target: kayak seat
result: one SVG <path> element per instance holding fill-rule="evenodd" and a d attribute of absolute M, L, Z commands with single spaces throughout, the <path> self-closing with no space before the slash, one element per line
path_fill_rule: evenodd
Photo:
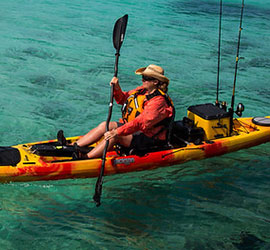
<path fill-rule="evenodd" d="M 193 121 L 190 119 L 184 116 L 183 120 L 175 121 L 172 128 L 170 143 L 168 143 L 164 145 L 158 145 L 150 147 L 140 148 L 132 148 L 132 149 L 124 147 L 121 145 L 117 145 L 115 146 L 115 150 L 120 156 L 135 155 L 142 156 L 148 153 L 153 152 L 168 150 L 168 149 L 186 147 L 188 143 L 193 143 L 196 145 L 202 144 L 202 143 L 204 139 L 205 132 L 204 132 L 203 128 L 195 126 Z"/>
<path fill-rule="evenodd" d="M 35 154 L 39 155 L 40 156 L 46 156 L 71 157 L 74 155 L 72 154 L 78 151 L 78 150 L 84 154 L 86 154 L 91 151 L 92 148 L 93 150 L 93 147 L 75 147 L 71 145 L 60 145 L 56 143 L 45 143 L 43 144 L 36 144 L 31 147 L 31 151 Z"/>
<path fill-rule="evenodd" d="M 173 125 L 171 136 L 171 144 L 175 147 L 183 147 L 190 143 L 195 143 L 193 144 L 197 145 L 201 144 L 204 139 L 205 134 L 204 129 L 200 127 L 196 127 L 191 119 L 184 117 L 183 120 L 175 121 Z"/>
<path fill-rule="evenodd" d="M 21 158 L 19 150 L 15 148 L 9 147 L 0 147 L 0 166 L 7 166 L 12 165 L 10 166 L 15 166 L 20 162 Z"/>

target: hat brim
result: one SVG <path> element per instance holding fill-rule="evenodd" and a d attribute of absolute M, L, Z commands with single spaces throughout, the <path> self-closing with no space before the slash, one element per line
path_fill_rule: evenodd
<path fill-rule="evenodd" d="M 135 71 L 135 74 L 139 75 L 143 75 L 147 76 L 152 77 L 162 82 L 169 84 L 169 79 L 163 75 L 153 71 L 146 71 L 147 67 L 143 67 L 138 69 Z"/>

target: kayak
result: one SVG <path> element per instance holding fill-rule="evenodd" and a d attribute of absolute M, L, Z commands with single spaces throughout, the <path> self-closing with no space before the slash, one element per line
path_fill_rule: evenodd
<path fill-rule="evenodd" d="M 108 175 L 153 169 L 155 168 L 181 164 L 188 161 L 214 157 L 235 151 L 255 146 L 270 141 L 270 117 L 265 117 L 233 118 L 232 133 L 229 132 L 230 122 L 230 118 L 227 112 L 211 104 L 203 104 L 189 107 L 187 117 L 180 121 L 174 122 L 172 146 L 159 149 L 153 149 L 148 151 L 126 154 L 121 153 L 118 148 L 108 152 L 106 156 L 105 169 L 104 175 Z M 22 144 L 8 147 L 0 147 L 0 182 L 4 183 L 9 182 L 18 182 L 41 181 L 56 180 L 72 178 L 90 178 L 97 177 L 100 172 L 102 164 L 102 159 L 74 159 L 74 146 L 68 146 L 73 142 L 79 139 L 81 136 L 66 138 L 68 145 L 61 145 L 57 139 L 53 140 Z M 95 145 L 90 145 L 87 150 L 91 150 Z"/>

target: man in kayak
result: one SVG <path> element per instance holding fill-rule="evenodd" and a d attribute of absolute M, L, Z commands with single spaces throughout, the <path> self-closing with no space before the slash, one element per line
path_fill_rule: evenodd
<path fill-rule="evenodd" d="M 79 147 L 89 145 L 100 140 L 104 135 L 104 139 L 98 143 L 96 147 L 83 157 L 86 158 L 97 158 L 101 157 L 107 140 L 109 140 L 109 145 L 108 150 L 111 150 L 115 144 L 119 144 L 129 150 L 139 150 L 148 149 L 152 147 L 163 146 L 168 143 L 169 132 L 169 128 L 174 118 L 174 107 L 172 102 L 166 93 L 168 89 L 169 79 L 164 75 L 164 71 L 162 67 L 153 64 L 146 67 L 140 68 L 134 72 L 136 75 L 142 75 L 142 86 L 127 92 L 123 92 L 120 87 L 118 78 L 113 77 L 110 84 L 114 86 L 114 97 L 117 103 L 123 105 L 122 110 L 122 119 L 118 122 L 109 122 L 109 131 L 106 133 L 106 122 L 103 122 L 90 131 L 76 142 Z"/>

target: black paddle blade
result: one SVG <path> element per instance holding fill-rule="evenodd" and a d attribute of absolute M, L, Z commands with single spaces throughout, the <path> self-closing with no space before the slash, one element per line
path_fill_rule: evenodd
<path fill-rule="evenodd" d="M 113 34 L 113 43 L 116 50 L 119 51 L 123 42 L 125 35 L 128 18 L 128 16 L 127 14 L 117 20 L 114 27 Z"/>
<path fill-rule="evenodd" d="M 102 187 L 102 179 L 98 179 L 97 183 L 96 184 L 95 191 L 95 195 L 94 193 L 93 199 L 97 207 L 99 207 L 101 205 L 101 201 Z"/>

